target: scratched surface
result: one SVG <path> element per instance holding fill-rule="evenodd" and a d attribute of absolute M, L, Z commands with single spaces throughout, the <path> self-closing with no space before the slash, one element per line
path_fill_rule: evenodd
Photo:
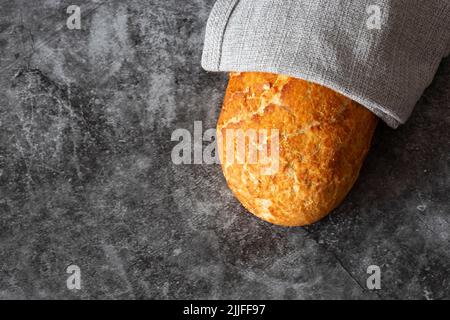
<path fill-rule="evenodd" d="M 450 299 L 450 186 L 450 81 L 450 61 L 443 62 L 433 83 L 425 93 L 409 122 L 396 132 L 380 124 L 371 151 L 357 184 L 345 202 L 330 216 L 312 227 L 287 229 L 266 224 L 249 215 L 232 196 L 225 183 L 219 165 L 173 165 L 170 156 L 174 143 L 170 141 L 172 131 L 181 127 L 192 131 L 194 121 L 202 121 L 204 128 L 214 128 L 227 82 L 225 75 L 205 73 L 199 66 L 205 22 L 214 1 L 200 0 L 86 1 L 46 0 L 24 1 L 0 0 L 0 298 L 39 299 L 95 298 L 108 299 L 130 298 L 145 299 L 196 298 L 341 299 L 393 299 L 397 298 Z M 73 264 L 81 267 L 81 290 L 69 291 L 66 286 L 66 267 Z M 368 265 L 379 265 L 382 271 L 381 290 L 374 292 L 366 288 Z M 81 7 L 82 30 L 68 30 L 66 8 L 73 3 Z"/>

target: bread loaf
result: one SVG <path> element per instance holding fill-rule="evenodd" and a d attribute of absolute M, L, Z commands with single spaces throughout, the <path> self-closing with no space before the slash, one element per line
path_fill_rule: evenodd
<path fill-rule="evenodd" d="M 313 223 L 324 217 L 340 203 L 351 189 L 357 178 L 364 159 L 370 147 L 372 137 L 378 120 L 372 113 L 357 103 L 323 86 L 286 76 L 273 74 L 248 72 L 250 73 L 231 73 L 224 103 L 218 123 L 219 153 L 224 175 L 230 188 L 246 209 L 260 218 L 271 223 L 284 226 L 301 226 Z M 263 164 L 249 160 L 249 156 L 243 158 L 239 154 L 237 141 L 232 142 L 227 134 L 231 129 L 244 131 L 249 129 L 260 131 L 268 130 L 267 138 L 258 140 L 258 148 L 273 146 L 276 138 L 269 133 L 278 131 L 277 147 L 273 149 L 270 158 L 277 157 L 277 170 L 268 174 L 261 170 L 267 163 Z M 244 139 L 246 150 L 255 142 L 248 138 Z"/>

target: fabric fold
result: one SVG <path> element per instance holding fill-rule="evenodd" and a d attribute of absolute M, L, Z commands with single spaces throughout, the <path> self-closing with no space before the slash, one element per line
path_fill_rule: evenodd
<path fill-rule="evenodd" d="M 203 68 L 209 71 L 264 72 L 283 74 L 317 83 L 330 88 L 358 102 L 373 112 L 393 128 L 405 123 L 423 92 L 430 84 L 442 59 L 449 53 L 450 41 L 450 2 L 446 0 L 344 0 L 218 0 L 211 13 L 207 24 L 202 63 Z"/>

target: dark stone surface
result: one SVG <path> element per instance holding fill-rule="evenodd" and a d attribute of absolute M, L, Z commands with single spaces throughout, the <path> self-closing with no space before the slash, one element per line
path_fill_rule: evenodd
<path fill-rule="evenodd" d="M 449 172 L 450 131 L 450 61 L 444 61 L 434 82 L 419 103 L 410 121 L 396 132 L 380 124 L 372 149 L 357 184 L 347 199 L 331 216 L 308 228 L 281 228 L 262 222 L 248 214 L 232 196 L 217 165 L 173 165 L 170 156 L 174 144 L 170 138 L 175 129 L 186 128 L 192 131 L 194 121 L 203 121 L 204 128 L 214 128 L 219 113 L 227 76 L 202 72 L 200 60 L 205 22 L 213 0 L 71 1 L 42 0 L 32 1 L 0 0 L 0 298 L 279 298 L 293 299 L 326 298 L 353 298 L 376 299 L 409 298 L 450 299 Z M 382 289 L 373 293 L 366 288 L 366 267 L 373 264 L 382 269 Z M 82 290 L 72 292 L 66 288 L 66 266 L 77 264 L 82 272 Z M 71 4 L 81 5 L 82 30 L 68 30 L 66 8 Z"/>

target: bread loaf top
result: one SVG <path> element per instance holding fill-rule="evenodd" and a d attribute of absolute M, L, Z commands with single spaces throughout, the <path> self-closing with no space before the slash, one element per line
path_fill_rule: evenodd
<path fill-rule="evenodd" d="M 232 73 L 217 128 L 223 140 L 219 144 L 219 152 L 225 177 L 230 188 L 245 207 L 255 215 L 269 222 L 286 226 L 306 225 L 317 221 L 326 215 L 341 202 L 353 185 L 359 173 L 363 160 L 369 149 L 372 136 L 378 120 L 371 112 L 349 99 L 331 90 L 316 84 L 286 76 L 263 73 Z M 261 173 L 261 163 L 252 163 L 246 158 L 243 164 L 227 158 L 226 148 L 227 142 L 226 133 L 228 129 L 239 130 L 253 129 L 258 130 L 276 129 L 279 133 L 278 142 L 279 167 L 277 171 L 268 175 Z M 269 134 L 267 146 L 273 142 Z M 246 151 L 251 142 L 246 140 Z M 239 153 L 235 150 L 234 157 Z"/>

